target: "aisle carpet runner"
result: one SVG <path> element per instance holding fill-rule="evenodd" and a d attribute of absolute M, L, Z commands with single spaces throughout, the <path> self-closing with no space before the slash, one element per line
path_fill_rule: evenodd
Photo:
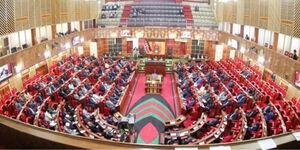
<path fill-rule="evenodd" d="M 136 115 L 135 130 L 137 132 L 136 143 L 149 144 L 159 144 L 160 138 L 160 133 L 163 133 L 165 129 L 164 123 L 166 121 L 174 118 L 174 114 L 170 106 L 162 96 L 158 95 L 146 95 L 139 99 L 137 103 L 134 104 L 134 105 L 128 113 L 132 113 Z"/>
<path fill-rule="evenodd" d="M 145 91 L 145 82 L 146 78 L 144 73 L 138 75 L 138 81 L 134 92 L 133 97 L 129 106 L 129 110 L 126 114 L 132 113 L 136 115 L 136 119 L 134 128 L 137 133 L 135 141 L 136 143 L 147 144 L 159 144 L 160 138 L 160 133 L 164 132 L 165 128 L 164 124 L 166 120 L 169 120 L 175 118 L 174 109 L 174 103 L 172 89 L 171 79 L 171 75 L 167 74 L 164 79 L 162 87 L 162 95 L 146 94 Z"/>

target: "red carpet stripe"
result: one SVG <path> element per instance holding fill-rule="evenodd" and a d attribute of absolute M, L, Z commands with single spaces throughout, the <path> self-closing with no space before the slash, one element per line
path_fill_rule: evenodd
<path fill-rule="evenodd" d="M 166 74 L 164 78 L 164 80 L 162 86 L 162 91 L 161 96 L 163 96 L 169 104 L 171 107 L 173 112 L 177 112 L 175 110 L 175 105 L 173 92 L 172 85 L 171 74 Z"/>
<path fill-rule="evenodd" d="M 154 101 L 151 101 L 145 104 L 140 107 L 138 107 L 132 111 L 131 112 L 131 113 L 135 113 L 141 110 L 146 107 L 150 106 L 154 106 L 158 108 L 164 112 L 168 117 L 173 118 L 173 114 L 172 116 L 169 111 L 167 111 L 165 107 L 161 106 L 161 105 Z"/>
<path fill-rule="evenodd" d="M 166 121 L 166 120 L 170 120 L 172 118 L 166 118 L 162 113 L 155 109 L 151 108 L 147 109 L 146 110 L 141 112 L 142 113 L 137 114 L 136 117 L 137 119 L 147 114 L 147 113 L 151 113 L 155 114 L 161 118 Z"/>
<path fill-rule="evenodd" d="M 138 73 L 138 80 L 135 88 L 134 91 L 132 98 L 129 105 L 128 109 L 129 111 L 139 99 L 145 95 L 146 95 L 145 90 L 145 85 L 146 77 L 144 73 L 140 73 L 139 75 Z"/>

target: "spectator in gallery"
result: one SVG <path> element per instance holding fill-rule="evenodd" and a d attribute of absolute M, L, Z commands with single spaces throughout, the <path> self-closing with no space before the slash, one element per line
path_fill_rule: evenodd
<path fill-rule="evenodd" d="M 294 54 L 292 55 L 292 59 L 297 60 L 298 60 L 297 52 L 298 51 L 294 50 Z"/>
<path fill-rule="evenodd" d="M 248 34 L 246 34 L 245 38 L 246 40 L 250 40 L 250 38 Z"/>

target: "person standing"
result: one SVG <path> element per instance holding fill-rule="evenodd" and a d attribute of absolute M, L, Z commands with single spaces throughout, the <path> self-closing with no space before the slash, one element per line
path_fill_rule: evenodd
<path fill-rule="evenodd" d="M 292 55 L 292 59 L 297 60 L 298 60 L 297 52 L 298 51 L 294 50 L 294 54 Z"/>

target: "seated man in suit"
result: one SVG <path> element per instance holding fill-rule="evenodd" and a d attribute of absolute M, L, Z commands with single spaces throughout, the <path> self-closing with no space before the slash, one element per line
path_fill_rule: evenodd
<path fill-rule="evenodd" d="M 16 102 L 15 104 L 15 108 L 18 112 L 19 111 L 21 110 L 23 106 L 18 102 Z"/>
<path fill-rule="evenodd" d="M 76 82 L 76 85 L 79 85 L 81 81 L 79 78 L 79 77 L 76 76 L 76 77 L 72 79 Z"/>
<path fill-rule="evenodd" d="M 114 103 L 109 100 L 106 100 L 106 103 L 105 103 L 108 108 L 114 111 L 116 109 Z"/>
<path fill-rule="evenodd" d="M 195 83 L 196 88 L 197 87 L 202 84 L 202 80 L 199 76 Z"/>
<path fill-rule="evenodd" d="M 126 86 L 127 85 L 127 81 L 122 78 L 120 78 L 119 82 L 121 86 Z"/>
<path fill-rule="evenodd" d="M 36 102 L 39 102 L 37 103 L 42 104 L 44 100 L 41 95 L 42 94 L 38 94 L 36 98 Z"/>
<path fill-rule="evenodd" d="M 33 117 L 36 115 L 36 111 L 30 107 L 27 107 L 28 116 L 29 115 Z"/>
<path fill-rule="evenodd" d="M 85 82 L 84 87 L 88 90 L 92 89 L 92 87 L 90 83 L 86 83 Z"/>
<path fill-rule="evenodd" d="M 234 86 L 234 82 L 232 81 L 231 81 L 227 84 L 227 88 L 230 89 Z"/>
<path fill-rule="evenodd" d="M 228 99 L 230 100 L 228 100 L 224 103 L 222 103 L 223 108 L 224 107 L 228 107 L 232 105 L 232 100 Z"/>
<path fill-rule="evenodd" d="M 92 132 L 97 133 L 101 133 L 103 130 L 99 125 L 91 121 L 90 120 L 87 124 L 92 131 Z"/>
<path fill-rule="evenodd" d="M 40 86 L 41 88 L 45 88 L 47 85 L 45 82 L 41 81 L 40 82 Z"/>
<path fill-rule="evenodd" d="M 78 133 L 74 125 L 72 124 L 74 123 L 66 123 L 64 127 L 64 130 L 68 133 L 74 135 L 79 135 L 79 131 Z"/>
<path fill-rule="evenodd" d="M 190 100 L 189 100 L 186 106 L 187 111 L 190 107 L 191 107 L 195 105 L 195 101 L 196 100 L 192 99 Z"/>
<path fill-rule="evenodd" d="M 272 112 L 267 113 L 265 116 L 265 118 L 266 122 L 267 122 L 274 119 L 274 112 L 270 111 Z"/>
<path fill-rule="evenodd" d="M 183 98 L 186 99 L 191 96 L 191 92 L 189 88 L 185 89 L 182 91 Z"/>
<path fill-rule="evenodd" d="M 237 120 L 239 116 L 239 111 L 237 107 L 235 110 L 235 111 L 228 116 L 228 120 Z"/>
<path fill-rule="evenodd" d="M 78 101 L 80 100 L 80 97 L 76 92 L 73 96 L 74 99 Z"/>
<path fill-rule="evenodd" d="M 103 135 L 106 139 L 110 139 L 114 136 L 113 135 L 110 131 L 106 130 L 102 133 Z"/>
<path fill-rule="evenodd" d="M 117 125 L 117 121 L 116 123 L 111 116 L 112 115 L 110 115 L 105 118 L 105 119 L 107 123 L 113 125 Z"/>
<path fill-rule="evenodd" d="M 272 107 L 271 104 L 268 104 L 263 110 L 264 115 L 265 114 L 268 113 L 272 111 Z"/>
<path fill-rule="evenodd" d="M 224 82 L 225 81 L 227 81 L 227 76 L 225 74 L 221 74 L 220 76 L 220 80 Z"/>
<path fill-rule="evenodd" d="M 259 123 L 252 123 L 252 126 L 248 127 L 247 130 L 248 132 L 252 133 L 253 131 L 257 131 L 259 127 Z"/>
<path fill-rule="evenodd" d="M 238 100 L 245 96 L 243 93 L 241 93 L 237 96 L 236 97 L 237 101 Z"/>
<path fill-rule="evenodd" d="M 247 98 L 246 97 L 244 94 L 243 96 L 238 99 L 238 107 L 240 107 L 245 103 L 246 103 Z"/>
<path fill-rule="evenodd" d="M 72 84 L 71 82 L 68 86 L 69 90 L 71 90 L 71 91 L 75 89 L 73 82 Z"/>
<path fill-rule="evenodd" d="M 28 104 L 29 107 L 35 110 L 36 108 L 37 110 L 37 104 L 34 100 L 32 101 Z"/>
<path fill-rule="evenodd" d="M 209 126 L 214 126 L 218 124 L 220 119 L 220 117 L 218 116 L 216 116 L 215 119 L 211 120 L 205 123 Z"/>
<path fill-rule="evenodd" d="M 246 116 L 249 118 L 254 117 L 257 115 L 258 111 L 257 109 L 253 109 L 251 112 L 247 113 L 246 112 Z"/>
<path fill-rule="evenodd" d="M 209 111 L 215 108 L 215 103 L 211 100 L 206 103 L 208 104 L 205 104 L 204 110 Z M 209 97 L 209 99 L 210 99 L 210 98 Z"/>
<path fill-rule="evenodd" d="M 222 91 L 219 95 L 219 99 L 221 103 L 227 100 L 227 96 L 228 97 L 226 92 L 224 91 Z"/>
<path fill-rule="evenodd" d="M 41 90 L 40 89 L 40 85 L 39 84 L 35 84 L 34 89 L 37 91 Z"/>
<path fill-rule="evenodd" d="M 189 82 L 186 80 L 185 79 L 181 85 L 181 88 L 187 88 L 185 87 L 189 86 Z"/>
<path fill-rule="evenodd" d="M 90 113 L 84 108 L 82 111 L 83 117 L 88 118 L 88 120 L 91 116 L 91 113 Z"/>
<path fill-rule="evenodd" d="M 213 88 L 214 91 L 219 90 L 219 84 L 220 83 L 216 82 Z"/>
<path fill-rule="evenodd" d="M 53 80 L 53 79 L 52 75 L 48 75 L 47 79 L 49 82 Z"/>

